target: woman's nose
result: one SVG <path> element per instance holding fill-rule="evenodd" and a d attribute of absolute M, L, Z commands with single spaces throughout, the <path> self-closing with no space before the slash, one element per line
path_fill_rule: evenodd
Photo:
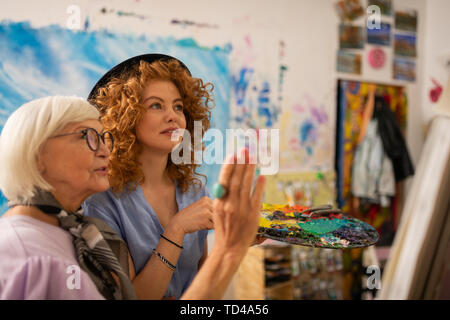
<path fill-rule="evenodd" d="M 102 157 L 109 157 L 110 153 L 110 152 L 109 148 L 108 148 L 106 143 L 101 139 L 99 139 L 99 147 L 96 153 L 97 156 Z"/>
<path fill-rule="evenodd" d="M 172 109 L 174 108 L 168 108 L 166 109 L 165 118 L 166 122 L 168 122 L 175 121 L 177 116 L 177 114 L 175 110 Z"/>

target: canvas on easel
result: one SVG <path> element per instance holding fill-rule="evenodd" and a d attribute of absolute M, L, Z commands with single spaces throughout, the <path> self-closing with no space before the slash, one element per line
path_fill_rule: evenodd
<path fill-rule="evenodd" d="M 431 299 L 436 297 L 434 288 L 439 282 L 440 274 L 448 263 L 443 256 L 447 254 L 448 242 L 450 196 L 450 117 L 443 115 L 435 118 L 432 122 L 422 153 L 413 182 L 412 186 L 406 201 L 401 220 L 382 279 L 382 287 L 376 299 L 420 299 L 427 298 Z"/>

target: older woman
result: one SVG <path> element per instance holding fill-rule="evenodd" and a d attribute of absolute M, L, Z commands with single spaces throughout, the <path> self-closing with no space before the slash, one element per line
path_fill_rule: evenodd
<path fill-rule="evenodd" d="M 78 210 L 85 199 L 92 194 L 103 191 L 109 187 L 106 171 L 112 142 L 110 134 L 103 131 L 98 112 L 88 103 L 81 98 L 61 97 L 48 97 L 27 103 L 15 111 L 5 124 L 0 141 L 0 160 L 3 169 L 0 174 L 0 188 L 8 199 L 11 208 L 0 221 L 0 297 L 4 299 L 73 299 L 135 298 L 134 289 L 102 235 L 104 231 L 114 232 L 103 225 L 96 225 L 97 220 L 85 220 Z M 115 278 L 120 279 L 122 290 L 118 288 Z M 107 257 L 101 259 L 101 252 Z"/>
<path fill-rule="evenodd" d="M 92 194 L 106 190 L 109 186 L 107 175 L 108 157 L 113 145 L 112 135 L 105 131 L 98 120 L 99 114 L 90 104 L 80 98 L 66 97 L 47 97 L 23 105 L 13 113 L 4 126 L 0 140 L 0 188 L 8 199 L 11 209 L 4 214 L 0 220 L 0 299 L 131 299 L 136 298 L 133 283 L 136 279 L 126 245 L 107 225 L 100 220 L 84 216 L 80 208 L 82 202 Z M 216 243 L 209 258 L 185 295 L 189 299 L 220 298 L 256 232 L 264 182 L 260 180 L 252 197 L 250 194 L 254 165 L 240 165 L 228 164 L 223 166 L 220 178 L 221 185 L 230 190 L 225 197 L 214 201 L 214 221 L 216 228 Z M 245 186 L 238 191 L 231 186 L 238 184 Z"/>

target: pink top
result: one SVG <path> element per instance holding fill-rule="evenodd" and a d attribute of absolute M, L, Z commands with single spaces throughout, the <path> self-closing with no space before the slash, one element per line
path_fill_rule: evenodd
<path fill-rule="evenodd" d="M 81 270 L 75 256 L 75 252 L 72 241 L 72 236 L 66 231 L 60 228 L 27 216 L 17 215 L 0 219 L 0 300 L 11 299 L 17 300 L 28 299 L 47 299 L 51 300 L 70 299 L 104 299 L 97 289 L 87 273 Z"/>

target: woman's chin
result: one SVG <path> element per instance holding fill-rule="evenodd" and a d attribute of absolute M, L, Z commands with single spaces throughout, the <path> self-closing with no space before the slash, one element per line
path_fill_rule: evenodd
<path fill-rule="evenodd" d="M 162 154 L 166 154 L 170 156 L 171 153 L 175 151 L 179 147 L 180 143 L 178 142 L 173 142 L 175 143 L 170 143 L 159 146 L 153 150 L 159 150 Z"/>
<path fill-rule="evenodd" d="M 96 193 L 103 192 L 110 188 L 109 180 L 106 178 L 100 180 L 104 180 L 102 181 L 98 181 L 94 187 L 92 188 L 95 194 Z"/>
<path fill-rule="evenodd" d="M 157 143 L 151 145 L 147 144 L 142 145 L 144 149 L 145 149 L 151 153 L 170 154 L 180 143 L 181 142 L 167 140 L 169 141 Z"/>

